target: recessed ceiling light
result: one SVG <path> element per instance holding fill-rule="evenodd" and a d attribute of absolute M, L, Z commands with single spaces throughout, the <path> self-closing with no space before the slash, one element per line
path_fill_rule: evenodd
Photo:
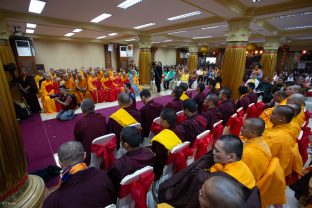
<path fill-rule="evenodd" d="M 193 39 L 200 39 L 211 38 L 213 36 L 203 36 L 199 37 L 193 37 Z"/>
<path fill-rule="evenodd" d="M 42 11 L 46 3 L 45 1 L 37 0 L 31 0 L 30 2 L 28 11 L 34 13 L 40 14 Z"/>
<path fill-rule="evenodd" d="M 123 40 L 129 42 L 131 41 L 135 41 L 136 39 L 134 37 L 133 39 L 129 39 Z"/>
<path fill-rule="evenodd" d="M 293 17 L 298 16 L 311 15 L 312 13 L 312 11 L 308 11 L 308 12 L 292 13 L 294 14 L 283 15 L 274 17 L 271 19 L 281 19 Z"/>
<path fill-rule="evenodd" d="M 139 29 L 151 26 L 155 25 L 155 23 L 149 23 L 147 24 L 142 25 L 134 27 L 132 28 L 136 29 Z"/>
<path fill-rule="evenodd" d="M 169 40 L 165 40 L 162 42 L 171 42 L 173 40 L 170 39 Z"/>
<path fill-rule="evenodd" d="M 27 28 L 36 28 L 36 24 L 28 23 L 26 25 Z"/>
<path fill-rule="evenodd" d="M 82 31 L 82 29 L 75 29 L 71 32 L 77 33 Z"/>
<path fill-rule="evenodd" d="M 71 32 L 66 34 L 63 36 L 69 37 L 75 34 L 76 33 Z"/>
<path fill-rule="evenodd" d="M 26 33 L 32 34 L 33 32 L 34 34 L 34 30 L 32 29 L 26 29 Z"/>
<path fill-rule="evenodd" d="M 226 27 L 228 25 L 226 24 L 220 24 L 222 25 L 217 25 L 200 28 L 203 30 L 212 29 L 223 27 Z"/>
<path fill-rule="evenodd" d="M 175 31 L 177 32 L 172 32 L 168 33 L 169 35 L 183 33 L 188 31 Z"/>
<path fill-rule="evenodd" d="M 95 39 L 102 39 L 108 37 L 106 36 L 100 36 Z"/>
<path fill-rule="evenodd" d="M 104 13 L 96 17 L 89 22 L 92 22 L 97 23 L 103 21 L 103 20 L 112 16 L 111 14 Z"/>
<path fill-rule="evenodd" d="M 257 3 L 261 1 L 262 0 L 252 0 L 253 3 Z"/>
<path fill-rule="evenodd" d="M 255 43 L 261 43 L 266 41 L 260 40 L 251 40 L 248 42 Z"/>
<path fill-rule="evenodd" d="M 312 39 L 312 37 L 302 37 L 298 38 L 295 39 L 299 40 L 305 40 Z"/>
<path fill-rule="evenodd" d="M 123 9 L 126 9 L 142 1 L 143 0 L 127 0 L 123 2 L 116 6 Z"/>
<path fill-rule="evenodd" d="M 114 36 L 118 34 L 119 33 L 112 33 L 108 34 L 108 36 Z"/>
<path fill-rule="evenodd" d="M 283 28 L 286 30 L 292 30 L 301 29 L 305 29 L 312 28 L 312 25 L 306 25 L 302 26 L 298 26 L 290 27 Z"/>
<path fill-rule="evenodd" d="M 199 15 L 203 12 L 199 11 L 194 11 L 196 12 L 192 12 L 176 16 L 168 18 L 167 19 L 167 20 L 172 21 L 180 19 L 189 17 L 197 15 Z"/>
<path fill-rule="evenodd" d="M 150 43 L 155 44 L 156 44 L 161 42 L 152 42 Z"/>

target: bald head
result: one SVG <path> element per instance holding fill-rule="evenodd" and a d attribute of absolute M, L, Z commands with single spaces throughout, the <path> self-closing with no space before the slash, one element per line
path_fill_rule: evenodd
<path fill-rule="evenodd" d="M 291 121 L 294 115 L 294 109 L 291 107 L 287 105 L 280 105 L 275 107 L 270 118 L 270 121 L 275 125 L 283 124 L 288 123 Z"/>
<path fill-rule="evenodd" d="M 60 147 L 58 151 L 58 156 L 60 161 L 64 167 L 65 169 L 68 165 L 69 166 L 84 160 L 85 156 L 85 152 L 83 147 L 81 143 L 77 141 L 68 141 L 70 142 L 63 143 Z"/>
<path fill-rule="evenodd" d="M 129 105 L 130 103 L 130 99 L 129 94 L 128 94 L 124 92 L 123 92 L 119 94 L 118 97 L 118 104 L 121 106 Z"/>
<path fill-rule="evenodd" d="M 293 108 L 294 112 L 294 117 L 298 115 L 301 111 L 301 107 L 297 104 L 295 103 L 293 104 L 287 103 L 287 106 L 289 106 Z"/>
<path fill-rule="evenodd" d="M 94 101 L 89 98 L 85 99 L 84 99 L 81 104 L 81 109 L 84 114 L 88 114 L 89 113 L 94 112 L 95 106 Z"/>
<path fill-rule="evenodd" d="M 287 105 L 288 103 L 291 104 L 298 104 L 299 106 L 303 106 L 305 102 L 305 98 L 302 94 L 296 93 L 297 94 L 293 94 L 290 96 L 289 97 L 287 101 Z"/>
<path fill-rule="evenodd" d="M 241 131 L 241 135 L 249 139 L 261 136 L 264 131 L 265 127 L 265 122 L 260 118 L 248 118 L 250 119 L 246 119 L 244 123 L 243 128 Z"/>
<path fill-rule="evenodd" d="M 301 90 L 301 86 L 297 85 L 290 85 L 292 86 L 288 86 L 285 91 L 288 96 L 292 96 L 290 95 L 297 93 L 301 93 L 302 89 Z"/>
<path fill-rule="evenodd" d="M 200 207 L 203 208 L 238 208 L 243 207 L 244 197 L 242 190 L 237 184 L 235 184 L 229 179 L 225 177 L 221 176 L 213 176 L 206 180 L 202 187 L 200 191 L 199 196 Z"/>
<path fill-rule="evenodd" d="M 274 95 L 274 101 L 278 103 L 279 103 L 287 98 L 287 95 L 285 91 L 279 90 L 275 92 Z"/>

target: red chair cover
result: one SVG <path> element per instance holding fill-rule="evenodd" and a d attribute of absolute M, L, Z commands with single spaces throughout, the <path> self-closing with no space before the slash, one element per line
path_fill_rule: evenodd
<path fill-rule="evenodd" d="M 147 208 L 146 200 L 146 196 L 154 179 L 154 175 L 153 170 L 149 172 L 143 173 L 141 174 L 139 179 L 132 182 L 132 183 L 125 185 L 121 185 L 120 188 L 119 193 L 119 197 L 120 199 L 126 197 L 130 193 L 132 198 L 135 202 L 135 207 L 138 208 Z"/>
<path fill-rule="evenodd" d="M 167 160 L 167 165 L 171 164 L 172 163 L 174 169 L 174 173 L 176 173 L 184 169 L 187 165 L 187 158 L 193 154 L 193 152 L 188 146 L 173 154 L 170 154 Z"/>
<path fill-rule="evenodd" d="M 247 118 L 256 118 L 257 116 L 257 109 L 255 105 L 254 105 L 250 107 L 248 107 L 246 112 L 247 114 Z"/>
<path fill-rule="evenodd" d="M 91 148 L 91 152 L 96 154 L 96 156 L 100 158 L 101 156 L 103 159 L 103 165 L 105 170 L 109 168 L 111 164 L 115 159 L 114 152 L 116 148 L 116 137 L 114 137 L 114 138 L 104 145 L 100 144 L 92 144 Z"/>
<path fill-rule="evenodd" d="M 303 164 L 305 164 L 305 163 L 308 159 L 308 152 L 307 152 L 310 142 L 309 137 L 311 134 L 311 128 L 307 126 L 305 126 L 301 129 L 303 130 L 303 134 L 301 140 L 298 141 L 298 146 L 299 152 L 302 158 Z"/>
<path fill-rule="evenodd" d="M 311 116 L 310 112 L 307 110 L 305 112 L 304 110 L 305 118 L 305 122 L 306 120 L 305 126 L 308 126 L 309 122 L 309 120 Z"/>
<path fill-rule="evenodd" d="M 193 144 L 193 148 L 192 146 L 193 152 L 197 147 L 197 151 L 195 155 L 194 160 L 196 160 L 207 153 L 209 151 L 208 148 L 210 145 L 210 143 L 212 147 L 213 139 L 213 138 L 211 134 L 209 134 L 204 137 L 205 138 L 200 139 L 196 139 Z"/>
<path fill-rule="evenodd" d="M 218 125 L 214 128 L 212 130 L 213 137 L 214 139 L 214 143 L 218 140 L 221 135 L 222 135 L 224 127 L 220 124 L 221 125 Z"/>
<path fill-rule="evenodd" d="M 241 117 L 232 117 L 228 120 L 227 125 L 228 126 L 230 126 L 229 133 L 237 136 L 240 136 L 240 132 L 241 128 L 243 125 L 243 118 Z"/>
<path fill-rule="evenodd" d="M 265 103 L 261 102 L 257 102 L 256 105 L 257 113 L 257 117 L 259 117 L 263 111 L 265 106 Z"/>
<path fill-rule="evenodd" d="M 163 129 L 161 125 L 155 122 L 153 122 L 151 128 L 151 133 L 152 131 L 155 135 L 162 131 Z"/>
<path fill-rule="evenodd" d="M 177 125 L 180 124 L 186 120 L 187 118 L 185 114 L 181 114 L 176 117 L 176 121 Z"/>
<path fill-rule="evenodd" d="M 237 110 L 237 116 L 239 117 L 243 117 L 244 115 L 244 110 L 242 110 L 238 112 Z"/>
<path fill-rule="evenodd" d="M 310 91 L 309 93 L 309 90 L 306 94 L 307 97 L 312 97 L 312 92 Z"/>

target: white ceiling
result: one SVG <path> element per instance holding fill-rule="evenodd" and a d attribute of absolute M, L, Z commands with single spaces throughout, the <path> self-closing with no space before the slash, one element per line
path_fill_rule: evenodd
<path fill-rule="evenodd" d="M 122 42 L 127 39 L 136 38 L 135 43 L 139 41 L 138 35 L 147 33 L 152 36 L 151 41 L 156 42 L 161 42 L 157 45 L 168 45 L 181 46 L 189 44 L 193 39 L 193 37 L 208 36 L 213 36 L 210 38 L 195 41 L 198 43 L 222 47 L 225 42 L 225 37 L 228 27 L 223 27 L 204 30 L 200 28 L 214 25 L 227 24 L 227 20 L 240 17 L 244 17 L 246 12 L 252 19 L 250 26 L 251 41 L 257 42 L 261 45 L 265 41 L 265 37 L 282 35 L 288 40 L 297 41 L 297 38 L 312 37 L 312 29 L 293 31 L 287 31 L 283 28 L 301 25 L 312 25 L 312 15 L 298 16 L 282 19 L 271 19 L 275 16 L 307 11 L 312 11 L 312 0 L 263 0 L 257 3 L 253 3 L 252 0 L 239 0 L 235 1 L 219 0 L 144 0 L 140 3 L 125 10 L 115 7 L 125 0 L 94 0 L 90 1 L 80 0 L 48 0 L 43 12 L 39 15 L 34 15 L 28 12 L 28 8 L 30 0 L 0 0 L 0 9 L 15 12 L 26 16 L 14 15 L 7 17 L 9 27 L 11 32 L 14 32 L 13 26 L 19 26 L 21 32 L 25 33 L 26 27 L 26 22 L 30 19 L 35 20 L 30 23 L 37 23 L 37 28 L 35 29 L 34 38 L 43 38 L 48 37 L 63 38 L 65 34 L 76 28 L 80 28 L 85 29 L 81 32 L 76 34 L 69 39 L 77 39 L 89 41 L 93 40 L 97 37 L 107 35 L 113 32 L 118 32 L 117 36 L 106 38 L 100 41 L 104 41 Z M 168 21 L 167 18 L 194 11 L 202 11 L 200 15 L 175 21 Z M 103 13 L 107 13 L 112 14 L 112 17 L 108 18 L 97 24 L 88 22 L 92 19 Z M 133 30 L 134 26 L 145 24 L 152 22 L 157 24 L 140 30 Z M 177 31 L 187 31 L 182 33 L 168 35 L 168 32 L 175 32 Z M 307 47 L 312 47 L 312 41 L 308 41 Z M 169 38 L 172 42 L 162 43 Z M 259 20 L 266 24 L 259 24 Z M 38 22 L 38 17 L 43 20 Z M 302 8 L 296 5 L 303 5 Z"/>

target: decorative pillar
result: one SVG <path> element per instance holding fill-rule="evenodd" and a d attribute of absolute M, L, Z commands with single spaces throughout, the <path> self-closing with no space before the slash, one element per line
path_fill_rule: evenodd
<path fill-rule="evenodd" d="M 227 46 L 225 50 L 224 57 L 221 74 L 222 76 L 222 85 L 231 89 L 232 91 L 233 99 L 238 99 L 238 87 L 242 84 L 245 67 L 246 59 L 246 46 L 249 36 L 249 28 L 250 20 L 244 19 L 234 19 L 229 21 L 228 22 L 229 28 L 226 37 Z"/>
<path fill-rule="evenodd" d="M 260 63 L 262 66 L 264 77 L 268 77 L 272 80 L 273 76 L 276 66 L 277 56 L 277 51 L 279 47 L 279 37 L 273 37 L 271 38 L 267 38 L 267 39 L 264 45 L 264 52 L 261 58 Z"/>
<path fill-rule="evenodd" d="M 189 53 L 187 65 L 188 65 L 188 69 L 189 73 L 193 72 L 195 70 L 196 72 L 198 65 L 198 46 L 195 44 L 191 44 L 189 47 Z"/>
<path fill-rule="evenodd" d="M 7 46 L 0 46 L 0 51 L 5 52 L 0 54 L 0 185 L 0 207 L 41 207 L 44 199 L 44 192 L 45 188 L 43 180 L 37 176 L 32 176 L 27 174 L 26 163 L 23 141 L 21 137 L 19 126 L 17 122 L 13 104 L 12 97 L 5 73 L 3 67 L 3 63 L 9 62 L 11 50 L 7 50 Z M 1 28 L 1 35 L 4 34 Z M 0 23 L 2 27 L 3 23 Z M 0 37 L 4 39 L 4 36 Z"/>
<path fill-rule="evenodd" d="M 150 84 L 151 76 L 152 65 L 151 46 L 151 40 L 150 36 L 141 35 L 140 37 L 139 35 L 140 40 L 139 47 L 140 48 L 139 61 L 140 80 L 140 84 L 143 85 L 148 85 Z"/>
<path fill-rule="evenodd" d="M 286 66 L 286 61 L 288 52 L 290 47 L 288 45 L 284 45 L 280 48 L 282 48 L 282 55 L 280 65 L 279 71 L 281 71 L 285 70 Z"/>

